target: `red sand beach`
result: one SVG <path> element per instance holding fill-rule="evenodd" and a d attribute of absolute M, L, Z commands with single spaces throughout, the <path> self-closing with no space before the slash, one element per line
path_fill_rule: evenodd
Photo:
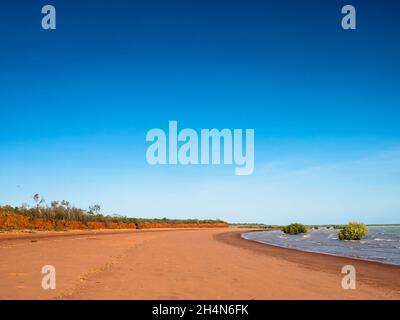
<path fill-rule="evenodd" d="M 66 233 L 0 234 L 0 299 L 7 299 L 400 299 L 400 267 L 371 262 L 298 251 L 270 246 L 242 239 L 239 234 L 245 231 L 232 228 L 223 229 L 183 230 L 134 230 L 70 232 Z M 344 290 L 341 286 L 341 267 L 347 264 L 355 266 L 357 273 L 357 290 Z M 56 290 L 43 290 L 41 286 L 41 268 L 45 265 L 53 265 L 56 269 Z"/>

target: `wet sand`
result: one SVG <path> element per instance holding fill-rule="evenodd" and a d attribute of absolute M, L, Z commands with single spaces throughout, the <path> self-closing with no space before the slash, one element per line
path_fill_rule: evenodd
<path fill-rule="evenodd" d="M 52 233 L 38 234 L 0 234 L 0 299 L 400 299 L 400 267 L 346 258 L 304 252 L 265 245 L 240 238 L 240 233 L 246 231 L 231 228 L 197 230 L 133 230 L 125 231 Z M 357 290 L 344 290 L 341 286 L 342 277 L 341 268 L 348 263 L 357 269 Z M 54 265 L 57 273 L 56 290 L 43 290 L 41 286 L 41 268 L 45 265 Z"/>

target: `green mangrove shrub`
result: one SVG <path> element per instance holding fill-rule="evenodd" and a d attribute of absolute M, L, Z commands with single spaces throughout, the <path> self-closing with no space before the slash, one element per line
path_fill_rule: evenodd
<path fill-rule="evenodd" d="M 343 226 L 343 229 L 338 232 L 338 236 L 339 240 L 360 240 L 365 236 L 367 236 L 368 232 L 367 226 L 363 223 L 351 222 L 347 225 Z"/>
<path fill-rule="evenodd" d="M 289 234 L 293 235 L 296 234 L 305 233 L 307 232 L 307 228 L 302 224 L 298 223 L 294 223 L 289 225 L 288 225 L 282 228 L 282 230 L 285 234 Z"/>

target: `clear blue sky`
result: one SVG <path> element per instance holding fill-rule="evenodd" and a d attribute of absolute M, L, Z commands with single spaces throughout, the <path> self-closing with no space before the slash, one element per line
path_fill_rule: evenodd
<path fill-rule="evenodd" d="M 85 207 L 95 203 L 102 204 L 103 212 L 145 217 L 198 218 L 220 218 L 235 222 L 242 221 L 280 224 L 296 221 L 308 223 L 340 223 L 357 220 L 373 223 L 400 223 L 400 3 L 396 1 L 294 1 L 211 0 L 175 1 L 163 0 L 129 1 L 37 1 L 17 0 L 3 3 L 0 15 L 0 204 L 32 203 L 32 195 L 38 191 L 49 201 L 66 199 L 75 205 Z M 173 166 L 152 167 L 146 164 L 146 132 L 154 127 L 167 128 L 168 120 L 177 120 L 180 128 L 255 128 L 255 170 L 252 176 L 234 176 L 232 167 L 216 166 Z M 349 3 L 356 5 L 358 30 L 346 31 L 341 29 L 341 7 Z M 41 6 L 52 3 L 57 8 L 57 31 L 41 30 Z"/>

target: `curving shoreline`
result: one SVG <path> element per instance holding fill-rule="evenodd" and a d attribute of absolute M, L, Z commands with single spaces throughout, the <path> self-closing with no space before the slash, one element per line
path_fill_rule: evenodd
<path fill-rule="evenodd" d="M 302 248 L 293 246 L 291 247 L 286 246 L 257 239 L 253 239 L 249 237 L 246 237 L 247 234 L 251 234 L 253 232 L 261 232 L 270 231 L 268 230 L 256 230 L 258 231 L 253 231 L 242 233 L 241 236 L 244 239 L 249 241 L 253 241 L 258 243 L 276 247 L 280 248 L 296 250 L 303 252 L 313 253 L 320 254 L 337 257 L 341 257 L 353 259 L 358 260 L 378 263 L 387 265 L 391 265 L 400 266 L 400 264 L 396 263 L 390 263 L 385 261 L 381 261 L 374 259 L 369 259 L 356 256 L 349 255 L 324 251 L 320 251 Z"/>
<path fill-rule="evenodd" d="M 14 236 L 0 236 L 0 255 L 2 259 L 0 266 L 0 299 L 197 299 L 363 299 L 400 299 L 400 267 L 376 263 L 270 246 L 241 238 L 241 234 L 250 230 L 231 228 L 218 229 L 154 230 L 134 230 L 127 232 L 81 232 L 75 233 Z M 357 270 L 357 290 L 343 290 L 341 286 L 341 267 L 347 264 L 353 264 Z M 57 290 L 46 290 L 41 289 L 41 267 L 50 264 L 57 268 Z"/>
<path fill-rule="evenodd" d="M 304 267 L 316 270 L 321 270 L 333 274 L 338 274 L 338 270 L 344 265 L 350 264 L 355 266 L 357 270 L 357 276 L 358 280 L 375 285 L 379 287 L 396 291 L 400 294 L 400 265 L 387 264 L 376 261 L 372 261 L 349 257 L 301 250 L 296 248 L 288 248 L 244 238 L 241 236 L 245 233 L 256 231 L 255 229 L 244 232 L 235 232 L 217 235 L 217 239 L 227 244 L 240 246 L 257 254 L 266 255 L 276 258 L 296 263 Z M 258 231 L 266 231 L 264 230 L 257 230 Z"/>

